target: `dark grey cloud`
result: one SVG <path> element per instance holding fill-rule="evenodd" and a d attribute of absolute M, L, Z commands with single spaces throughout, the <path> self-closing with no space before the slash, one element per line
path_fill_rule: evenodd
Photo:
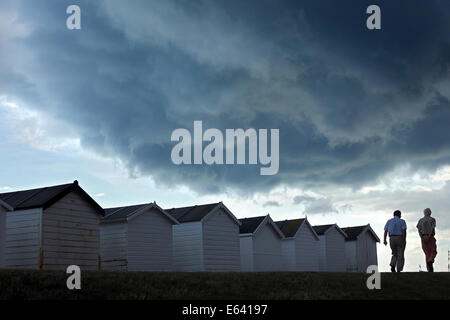
<path fill-rule="evenodd" d="M 304 214 L 325 214 L 338 213 L 339 211 L 335 206 L 333 202 L 330 198 L 318 198 L 306 195 L 298 195 L 293 198 L 293 204 L 297 205 L 300 204 L 304 205 Z M 344 206 L 341 208 L 343 212 L 348 208 Z"/>
<path fill-rule="evenodd" d="M 311 201 L 306 202 L 305 208 L 304 211 L 305 214 L 325 214 L 338 213 L 338 211 L 335 207 L 332 201 L 328 198 L 320 198 L 322 199 L 318 199 Z"/>
<path fill-rule="evenodd" d="M 316 200 L 316 198 L 310 196 L 302 195 L 298 195 L 293 198 L 293 204 L 300 204 L 306 202 L 310 202 Z"/>
<path fill-rule="evenodd" d="M 449 120 L 450 4 L 440 1 L 416 2 L 403 7 L 400 2 L 378 1 L 382 11 L 382 31 L 365 30 L 365 8 L 372 2 L 366 1 L 266 1 L 227 1 L 61 1 L 55 2 L 3 1 L 0 11 L 14 13 L 13 27 L 21 32 L 0 32 L 0 95 L 7 95 L 44 114 L 48 114 L 75 129 L 84 147 L 104 156 L 120 158 L 135 175 L 150 175 L 159 183 L 170 185 L 185 184 L 200 192 L 219 192 L 235 187 L 243 192 L 267 190 L 282 183 L 293 185 L 318 186 L 331 183 L 358 187 L 370 182 L 400 164 L 410 163 L 413 168 L 432 170 L 450 162 Z M 280 128 L 280 172 L 274 176 L 259 176 L 259 166 L 175 166 L 170 162 L 171 132 L 178 127 L 192 128 L 193 120 L 203 120 L 204 128 Z M 82 31 L 65 30 L 65 8 L 70 4 L 79 4 L 82 10 Z M 334 210 L 330 203 L 316 203 L 309 211 Z"/>
<path fill-rule="evenodd" d="M 281 207 L 282 205 L 282 204 L 276 201 L 267 201 L 263 203 L 263 207 Z"/>

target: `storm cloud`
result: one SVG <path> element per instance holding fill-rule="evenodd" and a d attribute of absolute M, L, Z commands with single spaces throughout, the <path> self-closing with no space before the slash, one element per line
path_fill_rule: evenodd
<path fill-rule="evenodd" d="M 214 193 L 231 189 L 249 192 L 269 190 L 281 184 L 311 186 L 330 184 L 359 188 L 400 165 L 409 164 L 411 168 L 432 171 L 450 162 L 450 87 L 449 76 L 450 54 L 450 4 L 438 0 L 403 5 L 399 2 L 377 1 L 382 10 L 382 30 L 370 31 L 365 28 L 367 1 L 238 1 L 104 1 L 59 1 L 55 2 L 3 1 L 0 7 L 2 14 L 0 36 L 0 95 L 45 115 L 49 115 L 75 132 L 83 147 L 105 157 L 121 159 L 133 175 L 150 176 L 158 183 L 170 186 L 185 185 L 199 192 Z M 193 120 L 202 120 L 205 128 L 280 128 L 280 169 L 276 176 L 259 176 L 259 166 L 177 166 L 171 163 L 171 132 L 179 127 L 192 130 Z M 74 32 L 65 28 L 66 6 L 77 3 L 82 9 L 82 29 Z M 309 202 L 305 212 L 335 212 L 332 203 L 326 200 Z"/>

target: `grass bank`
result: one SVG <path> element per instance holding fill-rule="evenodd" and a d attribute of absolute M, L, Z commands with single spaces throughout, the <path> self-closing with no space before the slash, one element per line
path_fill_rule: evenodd
<path fill-rule="evenodd" d="M 368 290 L 366 286 L 367 274 L 355 273 L 320 273 L 286 272 L 254 273 L 186 273 L 175 272 L 171 273 L 149 272 L 106 272 L 90 271 L 82 272 L 81 285 L 83 289 L 70 291 L 66 287 L 67 273 L 60 271 L 0 270 L 0 299 L 24 299 L 28 300 L 45 299 L 146 299 L 156 300 L 211 299 L 217 300 L 254 299 L 274 300 L 285 299 L 293 300 L 314 299 L 450 299 L 450 273 L 405 273 L 397 274 L 381 273 L 381 290 Z"/>

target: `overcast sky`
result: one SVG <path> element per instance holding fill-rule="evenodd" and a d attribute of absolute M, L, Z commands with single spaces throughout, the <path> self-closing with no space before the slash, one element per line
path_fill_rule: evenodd
<path fill-rule="evenodd" d="M 415 226 L 424 208 L 430 207 L 438 223 L 438 270 L 447 270 L 447 252 L 450 242 L 450 80 L 450 3 L 446 1 L 268 1 L 193 0 L 137 1 L 5 1 L 0 2 L 0 148 L 0 192 L 70 182 L 76 179 L 104 207 L 155 201 L 166 207 L 222 201 L 240 218 L 270 213 L 275 220 L 307 216 L 312 224 L 337 223 L 342 227 L 370 223 L 381 239 L 384 224 L 396 209 L 402 210 L 409 228 L 405 270 L 416 271 L 425 264 Z M 280 169 L 276 176 L 260 176 L 258 166 L 241 165 L 229 166 L 176 166 L 171 161 L 171 132 L 178 128 L 193 129 L 193 120 L 202 120 L 204 128 L 280 129 Z M 382 8 L 382 30 L 370 31 L 366 28 L 366 7 L 375 2 Z M 82 30 L 66 29 L 66 7 L 75 3 L 81 7 Z M 390 251 L 380 243 L 378 252 L 381 270 L 387 270 Z"/>

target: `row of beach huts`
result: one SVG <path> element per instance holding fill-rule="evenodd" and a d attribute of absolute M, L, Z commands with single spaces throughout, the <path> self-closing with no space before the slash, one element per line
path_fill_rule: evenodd
<path fill-rule="evenodd" d="M 173 271 L 348 271 L 365 272 L 368 265 L 377 265 L 377 254 L 376 245 L 379 239 L 370 225 L 342 228 L 335 224 L 312 226 L 307 218 L 278 221 L 273 221 L 269 215 L 242 219 L 238 219 L 222 202 L 210 204 L 168 209 L 163 209 L 154 203 L 104 209 L 94 200 L 74 181 L 73 183 L 30 190 L 0 193 L 0 268 L 24 268 L 54 270 L 64 269 L 73 264 L 89 270 Z"/>

